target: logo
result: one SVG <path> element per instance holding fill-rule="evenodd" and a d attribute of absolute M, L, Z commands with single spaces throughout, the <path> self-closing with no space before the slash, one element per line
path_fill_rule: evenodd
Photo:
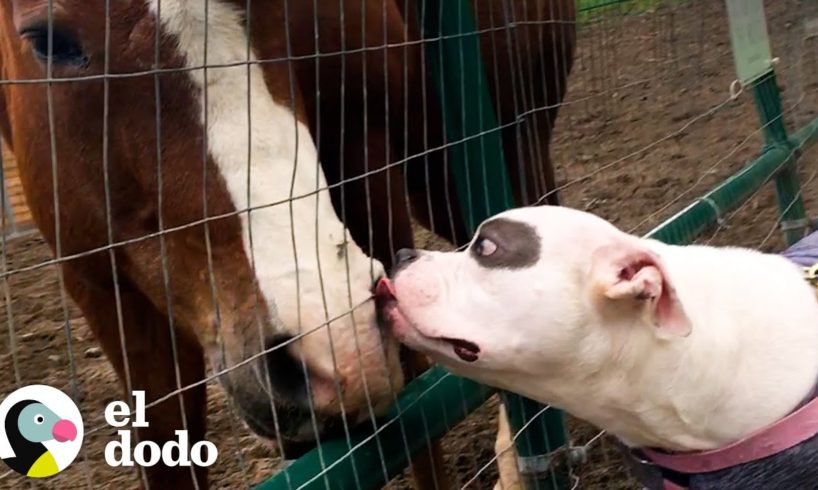
<path fill-rule="evenodd" d="M 81 415 L 77 407 L 69 397 L 58 389 L 44 385 L 29 385 L 13 392 L 0 403 L 0 459 L 10 468 L 18 473 L 33 478 L 43 478 L 52 476 L 62 471 L 72 463 L 78 454 L 82 444 L 83 434 L 83 424 Z"/>
<path fill-rule="evenodd" d="M 153 441 L 143 440 L 132 447 L 134 440 L 130 429 L 125 428 L 130 424 L 132 428 L 146 428 L 150 426 L 146 418 L 145 392 L 141 390 L 132 391 L 136 409 L 131 413 L 127 404 L 122 401 L 113 401 L 106 407 L 104 415 L 106 422 L 113 427 L 121 429 L 116 432 L 120 440 L 113 440 L 106 445 L 104 453 L 106 463 L 112 467 L 137 465 L 150 468 L 160 462 L 170 467 L 194 465 L 204 467 L 212 465 L 218 457 L 217 447 L 209 441 L 198 441 L 190 446 L 188 430 L 174 430 L 176 440 L 170 440 L 161 445 Z"/>

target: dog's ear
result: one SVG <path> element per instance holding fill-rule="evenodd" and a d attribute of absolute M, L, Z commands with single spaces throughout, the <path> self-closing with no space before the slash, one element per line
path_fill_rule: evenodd
<path fill-rule="evenodd" d="M 674 287 L 660 258 L 637 239 L 631 239 L 600 247 L 592 253 L 591 274 L 592 293 L 598 301 L 630 308 L 656 329 L 657 334 L 663 338 L 688 336 L 691 330 L 691 324 L 678 298 Z"/>

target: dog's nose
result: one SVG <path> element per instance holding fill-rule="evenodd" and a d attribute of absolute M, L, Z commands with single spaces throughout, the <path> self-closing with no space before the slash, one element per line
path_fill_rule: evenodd
<path fill-rule="evenodd" d="M 418 251 L 414 249 L 401 248 L 395 255 L 392 275 L 396 274 L 400 270 L 404 268 L 417 259 L 420 255 Z"/>

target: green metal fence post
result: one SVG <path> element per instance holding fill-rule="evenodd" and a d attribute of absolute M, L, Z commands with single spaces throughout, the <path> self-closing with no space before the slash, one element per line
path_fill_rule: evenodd
<path fill-rule="evenodd" d="M 775 73 L 771 71 L 756 82 L 753 88 L 753 94 L 762 127 L 764 128 L 765 142 L 767 147 L 779 145 L 795 153 L 792 158 L 787 160 L 775 177 L 775 186 L 777 195 L 782 228 L 787 244 L 791 245 L 803 237 L 810 228 L 801 194 L 798 172 L 798 156 L 800 152 L 788 137 L 783 116 L 779 89 L 777 85 Z"/>
<path fill-rule="evenodd" d="M 488 89 L 473 12 L 469 0 L 417 0 L 419 10 L 429 70 L 436 83 L 439 101 L 444 115 L 447 140 L 454 143 L 447 148 L 449 159 L 456 181 L 457 192 L 468 231 L 473 232 L 480 222 L 492 215 L 514 206 L 502 148 L 501 135 Z M 503 398 L 509 413 L 509 422 L 515 433 L 521 431 L 516 441 L 519 465 L 525 488 L 567 488 L 567 466 L 555 464 L 554 452 L 567 444 L 563 413 L 554 409 L 545 410 L 539 403 L 505 392 Z"/>
<path fill-rule="evenodd" d="M 774 177 L 782 228 L 787 244 L 793 244 L 810 230 L 810 224 L 806 217 L 803 201 L 801 196 L 797 165 L 797 148 L 788 136 L 783 116 L 780 95 L 773 67 L 773 58 L 768 36 L 763 0 L 725 0 L 728 17 L 733 55 L 738 81 L 745 86 L 752 86 L 753 94 L 765 138 L 765 151 L 776 148 L 782 148 L 795 153 L 794 158 L 788 158 Z"/>
<path fill-rule="evenodd" d="M 455 175 L 457 194 L 463 211 L 467 229 L 474 230 L 484 218 L 513 206 L 510 184 L 504 160 L 501 138 L 488 88 L 471 6 L 468 0 L 417 0 L 425 43 L 427 67 L 435 83 L 444 119 L 447 142 L 457 142 L 447 148 L 450 164 Z"/>
<path fill-rule="evenodd" d="M 569 488 L 568 482 L 569 476 L 567 463 L 567 434 L 565 429 L 563 412 L 555 409 L 547 408 L 535 401 L 505 391 L 501 395 L 507 410 L 510 425 L 515 433 L 524 428 L 515 442 L 518 458 L 518 469 L 525 489 L 562 489 Z"/>

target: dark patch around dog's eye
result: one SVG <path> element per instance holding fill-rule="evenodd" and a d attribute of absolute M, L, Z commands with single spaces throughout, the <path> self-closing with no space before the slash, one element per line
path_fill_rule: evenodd
<path fill-rule="evenodd" d="M 482 225 L 476 238 L 471 247 L 470 252 L 473 258 L 482 266 L 488 268 L 495 268 L 518 269 L 532 266 L 538 262 L 540 255 L 540 239 L 534 227 L 525 223 L 504 218 L 498 218 L 487 222 Z M 479 252 L 484 240 L 489 240 L 496 246 L 496 250 L 491 254 L 486 255 Z"/>

